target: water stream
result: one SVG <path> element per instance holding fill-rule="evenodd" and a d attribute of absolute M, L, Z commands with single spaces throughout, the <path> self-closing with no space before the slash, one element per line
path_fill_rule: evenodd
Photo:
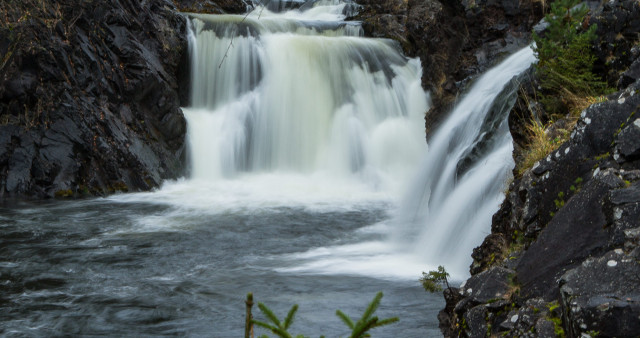
<path fill-rule="evenodd" d="M 189 15 L 192 72 L 191 105 L 183 109 L 188 123 L 189 173 L 184 179 L 168 182 L 155 192 L 116 195 L 101 199 L 2 204 L 0 212 L 0 335 L 17 336 L 88 335 L 184 335 L 226 337 L 241 337 L 244 321 L 244 295 L 249 292 L 283 316 L 293 303 L 301 306 L 292 332 L 309 335 L 346 336 L 347 329 L 334 314 L 337 308 L 357 318 L 377 291 L 385 292 L 379 316 L 401 316 L 401 322 L 373 332 L 382 337 L 439 337 L 436 315 L 443 303 L 440 295 L 425 294 L 417 280 L 422 272 L 443 264 L 459 279 L 466 277 L 471 249 L 481 241 L 498 206 L 512 163 L 506 113 L 513 102 L 514 86 L 508 81 L 533 63 L 533 52 L 526 48 L 481 77 L 426 146 L 422 119 L 430 101 L 420 85 L 422 69 L 418 60 L 404 57 L 394 41 L 363 38 L 359 24 L 343 21 L 352 8 L 347 1 L 325 1 L 305 5 L 300 10 L 270 11 L 292 5 L 281 1 L 244 16 Z"/>

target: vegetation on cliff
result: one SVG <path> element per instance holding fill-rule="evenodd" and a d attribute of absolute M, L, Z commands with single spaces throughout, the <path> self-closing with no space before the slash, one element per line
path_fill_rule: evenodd
<path fill-rule="evenodd" d="M 639 332 L 640 301 L 634 295 L 639 291 L 637 282 L 632 275 L 640 273 L 640 208 L 640 120 L 637 115 L 640 104 L 640 57 L 638 27 L 640 20 L 640 5 L 635 1 L 611 1 L 592 8 L 576 7 L 577 1 L 557 0 L 547 18 L 547 30 L 534 36 L 540 61 L 528 84 L 523 82 L 517 106 L 510 117 L 510 125 L 516 146 L 517 174 L 499 211 L 494 215 L 491 234 L 473 253 L 472 277 L 456 292 L 445 293 L 447 307 L 441 314 L 441 327 L 448 336 L 471 336 L 486 335 L 554 337 L 559 336 L 632 336 Z M 619 91 L 613 94 L 609 88 L 617 86 Z M 528 157 L 534 149 L 539 155 Z"/>
<path fill-rule="evenodd" d="M 602 99 L 603 95 L 612 92 L 607 83 L 597 74 L 593 72 L 594 63 L 597 59 L 593 51 L 597 25 L 589 23 L 589 8 L 578 0 L 559 0 L 552 3 L 550 13 L 545 16 L 545 23 L 547 27 L 542 34 L 533 33 L 534 49 L 539 60 L 535 67 L 538 86 L 534 91 L 534 97 L 527 97 L 530 108 L 539 110 L 531 114 L 532 118 L 526 129 L 528 144 L 523 157 L 518 166 L 519 175 L 555 150 L 568 139 L 582 110 L 588 106 Z M 559 120 L 563 120 L 551 134 L 547 128 Z M 532 105 L 534 101 L 540 102 L 538 106 Z"/>

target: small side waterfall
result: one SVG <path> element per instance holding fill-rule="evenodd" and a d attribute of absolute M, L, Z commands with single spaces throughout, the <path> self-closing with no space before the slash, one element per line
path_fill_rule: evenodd
<path fill-rule="evenodd" d="M 410 186 L 413 187 L 406 196 L 398 217 L 401 226 L 395 239 L 404 246 L 409 245 L 414 253 L 427 259 L 433 266 L 444 265 L 452 273 L 458 276 L 466 276 L 471 261 L 470 250 L 481 243 L 482 239 L 489 233 L 492 216 L 497 210 L 504 197 L 504 190 L 514 164 L 512 158 L 513 147 L 507 120 L 508 114 L 515 102 L 518 85 L 515 77 L 527 69 L 535 60 L 533 51 L 528 47 L 516 53 L 480 77 L 470 90 L 456 106 L 448 118 L 431 138 L 429 150 L 423 160 L 418 175 Z"/>

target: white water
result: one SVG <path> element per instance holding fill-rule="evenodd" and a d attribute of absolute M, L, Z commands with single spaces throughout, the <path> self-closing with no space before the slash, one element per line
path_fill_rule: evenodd
<path fill-rule="evenodd" d="M 505 112 L 488 114 L 493 103 L 510 79 L 527 68 L 535 60 L 529 47 L 511 57 L 480 78 L 430 140 L 429 151 L 424 141 L 423 114 L 428 108 L 428 97 L 421 87 L 421 67 L 418 59 L 405 59 L 391 41 L 362 38 L 360 26 L 344 22 L 345 2 L 320 0 L 311 10 L 274 13 L 260 7 L 247 17 L 192 15 L 190 22 L 192 66 L 192 105 L 184 110 L 187 119 L 191 172 L 188 179 L 167 183 L 161 190 L 151 194 L 132 194 L 116 197 L 120 201 L 169 204 L 177 208 L 170 215 L 172 222 L 194 214 L 215 216 L 237 213 L 254 215 L 289 208 L 299 208 L 318 213 L 386 210 L 391 219 L 358 230 L 333 246 L 311 248 L 305 252 L 267 257 L 277 271 L 298 274 L 331 274 L 364 275 L 378 278 L 416 280 L 422 272 L 443 264 L 458 280 L 467 275 L 471 251 L 489 231 L 491 218 L 503 197 L 502 192 L 512 166 L 511 147 Z M 141 228 L 164 227 L 156 220 L 140 220 Z M 463 158 L 474 158 L 462 169 L 457 169 Z M 326 231 L 334 231 L 336 224 L 326 224 Z"/>
<path fill-rule="evenodd" d="M 422 271 L 434 270 L 438 265 L 443 265 L 455 280 L 461 280 L 468 276 L 471 250 L 481 244 L 484 237 L 490 233 L 491 218 L 504 198 L 504 191 L 513 167 L 512 142 L 507 123 L 508 113 L 513 104 L 516 87 L 510 80 L 527 69 L 535 60 L 532 49 L 526 47 L 480 77 L 430 139 L 429 149 L 423 157 L 419 173 L 413 180 L 395 217 L 387 222 L 363 230 L 384 235 L 383 239 L 350 245 L 315 249 L 301 255 L 290 255 L 289 259 L 306 261 L 300 267 L 284 269 L 288 271 L 305 272 L 322 271 L 326 273 L 359 273 L 386 278 L 415 278 Z"/>
<path fill-rule="evenodd" d="M 191 183 L 216 187 L 234 185 L 240 189 L 251 182 L 245 195 L 251 200 L 255 196 L 265 195 L 266 202 L 293 194 L 289 199 L 319 202 L 326 197 L 327 203 L 342 205 L 348 196 L 378 200 L 377 195 L 398 195 L 405 178 L 414 173 L 420 154 L 426 150 L 422 125 L 423 114 L 428 108 L 428 98 L 420 85 L 421 69 L 419 61 L 403 58 L 391 41 L 359 38 L 361 27 L 343 22 L 345 2 L 325 1 L 304 12 L 273 13 L 266 9 L 257 9 L 247 17 L 192 15 L 191 49 L 193 70 L 192 103 L 190 108 L 184 109 L 187 120 L 191 167 Z"/>

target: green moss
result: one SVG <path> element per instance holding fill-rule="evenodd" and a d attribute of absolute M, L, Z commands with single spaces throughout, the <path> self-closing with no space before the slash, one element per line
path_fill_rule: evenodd
<path fill-rule="evenodd" d="M 74 194 L 72 190 L 68 189 L 64 190 L 60 190 L 56 191 L 54 195 L 55 195 L 56 198 L 65 198 L 72 197 Z"/>
<path fill-rule="evenodd" d="M 553 323 L 556 337 L 563 338 L 565 337 L 565 332 L 562 323 L 561 314 L 559 310 L 560 306 L 558 301 L 554 301 L 547 304 L 547 308 L 549 312 L 546 319 Z"/>
<path fill-rule="evenodd" d="M 109 187 L 109 192 L 128 192 L 129 190 L 128 186 L 123 182 L 122 181 L 118 181 L 114 183 Z"/>

